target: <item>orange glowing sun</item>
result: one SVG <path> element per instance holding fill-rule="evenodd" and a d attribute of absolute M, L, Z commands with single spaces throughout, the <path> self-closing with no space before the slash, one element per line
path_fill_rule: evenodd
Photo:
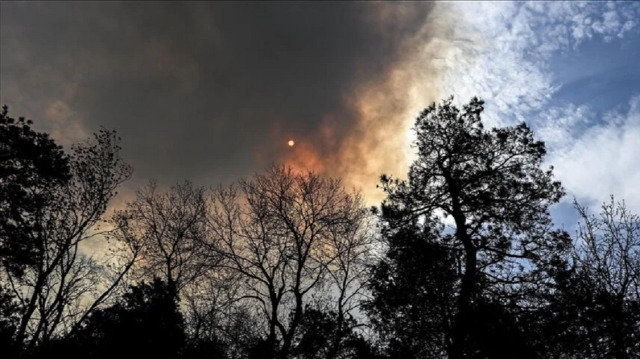
<path fill-rule="evenodd" d="M 289 140 L 288 142 L 288 146 L 293 147 L 295 143 L 293 140 Z"/>

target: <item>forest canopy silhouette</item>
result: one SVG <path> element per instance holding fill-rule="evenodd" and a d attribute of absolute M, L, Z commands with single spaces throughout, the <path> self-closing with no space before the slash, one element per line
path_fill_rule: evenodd
<path fill-rule="evenodd" d="M 451 98 L 430 105 L 418 115 L 414 125 L 416 157 L 404 180 L 404 174 L 383 174 L 380 185 L 387 198 L 377 208 L 367 208 L 359 193 L 348 190 L 340 179 L 277 165 L 228 186 L 200 187 L 187 180 L 164 189 L 153 180 L 117 211 L 107 211 L 118 188 L 133 172 L 121 155 L 117 132 L 105 129 L 67 151 L 24 118 L 13 119 L 4 105 L 0 117 L 0 350 L 6 358 L 80 357 L 85 358 L 140 357 L 171 358 L 263 358 L 267 359 L 412 358 L 484 359 L 503 358 L 640 358 L 640 218 L 613 198 L 595 212 L 574 201 L 580 220 L 575 234 L 555 227 L 548 210 L 566 194 L 550 167 L 544 166 L 545 147 L 525 122 L 515 126 L 485 129 L 481 121 L 485 102 L 476 98 L 458 108 Z"/>

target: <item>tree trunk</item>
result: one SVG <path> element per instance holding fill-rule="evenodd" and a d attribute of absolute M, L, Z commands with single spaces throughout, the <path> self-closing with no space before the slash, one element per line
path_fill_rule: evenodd
<path fill-rule="evenodd" d="M 279 358 L 282 359 L 287 359 L 291 350 L 294 335 L 300 322 L 302 318 L 303 312 L 303 307 L 302 294 L 296 293 L 295 297 L 296 303 L 294 314 L 289 327 L 288 332 L 283 337 L 283 344 L 280 351 Z"/>
<path fill-rule="evenodd" d="M 467 230 L 466 219 L 459 200 L 457 190 L 453 184 L 450 188 L 452 197 L 452 212 L 456 225 L 456 237 L 463 245 L 465 252 L 465 257 L 464 274 L 462 277 L 460 291 L 457 304 L 458 312 L 453 324 L 452 343 L 449 351 L 451 359 L 462 359 L 467 357 L 469 335 L 472 329 L 473 323 L 472 319 L 473 313 L 472 306 L 472 302 L 476 287 L 477 267 L 477 250 L 473 244 Z"/>
<path fill-rule="evenodd" d="M 468 348 L 467 341 L 473 325 L 472 318 L 473 314 L 472 305 L 472 299 L 475 291 L 476 269 L 477 261 L 476 254 L 476 250 L 472 245 L 470 248 L 466 248 L 465 272 L 462 278 L 461 285 L 460 294 L 458 298 L 458 312 L 454 322 L 453 329 L 452 342 L 451 359 L 462 359 L 467 357 L 466 352 Z"/>
<path fill-rule="evenodd" d="M 625 352 L 625 348 L 623 328 L 625 319 L 624 316 L 623 306 L 624 298 L 622 294 L 617 296 L 615 306 L 615 320 L 613 324 L 614 326 L 614 343 L 615 359 L 626 359 L 628 358 Z"/>
<path fill-rule="evenodd" d="M 40 275 L 34 287 L 34 290 L 24 313 L 21 318 L 20 323 L 18 330 L 16 334 L 16 341 L 19 346 L 23 346 L 26 336 L 26 331 L 30 320 L 37 307 L 37 300 L 44 285 L 44 276 Z"/>

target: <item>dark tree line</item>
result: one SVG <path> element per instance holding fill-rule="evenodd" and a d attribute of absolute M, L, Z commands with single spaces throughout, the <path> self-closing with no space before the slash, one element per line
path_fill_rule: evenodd
<path fill-rule="evenodd" d="M 565 195 L 551 168 L 543 168 L 545 148 L 526 124 L 487 130 L 482 125 L 483 102 L 474 98 L 460 109 L 449 99 L 425 109 L 415 122 L 417 156 L 405 180 L 383 175 L 381 186 L 388 196 L 378 210 L 366 210 L 359 195 L 346 190 L 339 180 L 277 166 L 231 186 L 208 189 L 185 182 L 163 190 L 153 182 L 138 191 L 135 198 L 110 216 L 104 215 L 118 185 L 129 177 L 132 169 L 119 157 L 119 139 L 113 131 L 101 130 L 92 139 L 65 151 L 44 133 L 35 131 L 29 121 L 11 118 L 4 106 L 0 123 L 0 345 L 3 356 L 29 358 L 57 356 L 91 358 L 134 357 L 179 358 L 323 358 L 448 358 L 452 359 L 535 358 L 639 358 L 640 348 L 640 218 L 612 199 L 596 216 L 576 202 L 581 219 L 575 236 L 553 227 L 548 209 Z M 105 248 L 97 254 L 89 250 L 94 244 Z"/>

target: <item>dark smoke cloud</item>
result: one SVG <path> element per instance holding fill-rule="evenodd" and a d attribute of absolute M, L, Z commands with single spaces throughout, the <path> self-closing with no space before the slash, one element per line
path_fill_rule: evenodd
<path fill-rule="evenodd" d="M 66 143 L 77 140 L 103 126 L 117 129 L 123 139 L 124 156 L 136 169 L 135 184 L 154 177 L 166 185 L 185 178 L 205 184 L 228 181 L 263 168 L 271 163 L 292 157 L 291 150 L 299 151 L 296 164 L 324 169 L 341 166 L 332 163 L 348 157 L 352 167 L 365 160 L 366 152 L 355 143 L 371 129 L 362 126 L 364 113 L 358 95 L 371 86 L 391 87 L 389 80 L 391 71 L 402 65 L 407 53 L 412 51 L 410 40 L 422 31 L 432 6 L 424 3 L 389 4 L 357 2 L 289 3 L 68 2 L 64 3 L 1 2 L 1 102 L 9 105 L 14 115 L 25 115 Z M 285 145 L 290 137 L 299 143 L 292 149 Z M 387 106 L 392 109 L 401 104 Z"/>

